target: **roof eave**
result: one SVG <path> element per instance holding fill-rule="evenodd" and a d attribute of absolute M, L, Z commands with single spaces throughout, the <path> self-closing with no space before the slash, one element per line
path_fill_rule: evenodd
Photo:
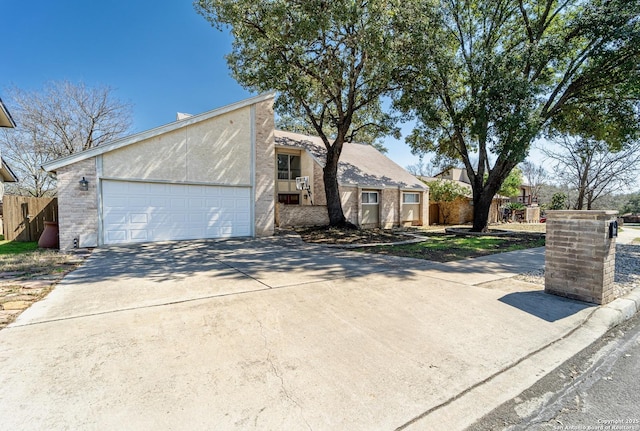
<path fill-rule="evenodd" d="M 6 182 L 18 182 L 18 178 L 10 167 L 10 166 L 6 164 L 3 160 L 0 160 L 0 176 L 2 176 L 3 181 Z"/>
<path fill-rule="evenodd" d="M 16 128 L 16 124 L 12 117 L 10 113 L 0 98 L 0 127 L 12 128 Z"/>

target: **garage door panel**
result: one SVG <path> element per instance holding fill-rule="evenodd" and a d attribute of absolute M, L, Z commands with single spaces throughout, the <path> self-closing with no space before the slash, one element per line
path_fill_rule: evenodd
<path fill-rule="evenodd" d="M 103 220 L 103 238 L 105 244 L 111 244 L 135 242 L 244 236 L 249 236 L 252 232 L 250 220 L 251 209 L 250 188 L 150 183 L 120 182 L 104 180 L 102 184 Z"/>
<path fill-rule="evenodd" d="M 146 213 L 132 213 L 130 216 L 130 220 L 131 224 L 137 224 L 135 223 L 142 224 L 147 224 L 148 222 L 148 218 Z"/>

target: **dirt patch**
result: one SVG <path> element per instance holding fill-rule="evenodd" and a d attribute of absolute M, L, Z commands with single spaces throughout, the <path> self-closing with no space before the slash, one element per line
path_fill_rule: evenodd
<path fill-rule="evenodd" d="M 74 254 L 68 254 L 47 250 L 37 250 L 37 251 L 11 255 L 0 256 L 0 330 L 11 323 L 26 309 L 34 303 L 45 297 L 65 275 L 82 264 L 90 253 Z"/>

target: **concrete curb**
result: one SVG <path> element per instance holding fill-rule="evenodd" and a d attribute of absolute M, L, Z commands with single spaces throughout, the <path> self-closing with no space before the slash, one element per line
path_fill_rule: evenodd
<path fill-rule="evenodd" d="M 636 288 L 625 296 L 617 299 L 608 304 L 599 307 L 590 318 L 592 319 L 598 319 L 610 329 L 632 318 L 640 309 L 640 288 Z"/>
<path fill-rule="evenodd" d="M 608 331 L 633 317 L 640 309 L 640 286 L 628 294 L 605 305 L 597 307 L 583 322 L 564 335 L 483 382 L 466 390 L 437 407 L 426 415 L 415 419 L 396 430 L 412 430 L 437 429 L 443 424 L 447 424 L 447 428 L 453 430 L 470 430 L 473 424 L 502 404 L 517 396 L 569 359 L 602 337 Z M 490 405 L 487 400 L 493 401 Z M 459 414 L 466 411 L 465 415 Z"/>

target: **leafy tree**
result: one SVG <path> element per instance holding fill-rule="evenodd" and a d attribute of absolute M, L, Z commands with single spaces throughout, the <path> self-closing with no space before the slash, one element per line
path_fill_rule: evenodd
<path fill-rule="evenodd" d="M 429 192 L 430 200 L 438 204 L 438 208 L 444 224 L 449 224 L 452 210 L 455 202 L 465 198 L 467 196 L 468 190 L 456 182 L 449 180 L 440 179 L 438 180 L 426 182 L 429 188 Z"/>
<path fill-rule="evenodd" d="M 544 150 L 545 155 L 555 162 L 554 169 L 555 175 L 560 182 L 568 185 L 578 193 L 573 205 L 573 209 L 592 209 L 596 200 L 609 194 L 623 190 L 636 179 L 640 168 L 640 140 L 627 144 L 623 144 L 621 149 L 614 151 L 604 142 L 591 139 L 575 137 L 566 137 L 556 141 L 556 149 L 549 148 Z"/>
<path fill-rule="evenodd" d="M 507 177 L 503 182 L 501 187 L 497 193 L 503 196 L 512 197 L 519 195 L 520 191 L 520 187 L 523 181 L 522 174 L 521 170 L 516 167 L 511 171 Z"/>
<path fill-rule="evenodd" d="M 640 69 L 640 29 L 637 18 L 640 14 L 640 0 L 417 0 L 406 2 L 395 23 L 404 43 L 404 58 L 408 67 L 399 67 L 398 77 L 404 89 L 396 105 L 405 112 L 414 114 L 419 122 L 407 141 L 414 151 L 434 152 L 442 159 L 462 160 L 471 181 L 474 205 L 473 231 L 486 231 L 491 201 L 511 170 L 525 159 L 534 139 L 542 135 L 569 134 L 602 140 L 614 148 L 635 138 L 639 127 Z"/>
<path fill-rule="evenodd" d="M 637 193 L 631 196 L 630 196 L 627 202 L 624 206 L 623 209 L 623 213 L 625 213 L 640 214 L 640 193 Z"/>
<path fill-rule="evenodd" d="M 39 197 L 55 194 L 55 179 L 44 171 L 41 166 L 48 161 L 91 148 L 123 136 L 130 130 L 131 120 L 130 106 L 114 97 L 110 87 L 88 87 L 81 83 L 77 84 L 63 81 L 47 83 L 41 90 L 27 91 L 16 88 L 9 89 L 7 103 L 17 124 L 16 129 L 0 131 L 0 146 L 3 156 L 14 170 L 20 181 L 16 184 L 8 185 L 8 192 Z"/>
<path fill-rule="evenodd" d="M 266 2 L 261 0 L 199 0 L 195 2 L 195 9 L 219 30 L 229 28 L 234 38 L 233 50 L 226 58 L 233 75 L 240 84 L 253 91 L 277 91 L 276 112 L 303 119 L 322 140 L 326 148 L 326 160 L 323 175 L 330 225 L 335 226 L 346 225 L 339 194 L 337 178 L 338 163 L 344 142 L 358 141 L 394 130 L 392 118 L 382 109 L 381 97 L 389 92 L 395 63 L 394 34 L 390 25 L 392 2 L 388 0 L 274 0 Z"/>
<path fill-rule="evenodd" d="M 550 210 L 562 210 L 566 209 L 567 201 L 567 195 L 563 193 L 558 192 L 553 195 L 549 207 Z"/>

